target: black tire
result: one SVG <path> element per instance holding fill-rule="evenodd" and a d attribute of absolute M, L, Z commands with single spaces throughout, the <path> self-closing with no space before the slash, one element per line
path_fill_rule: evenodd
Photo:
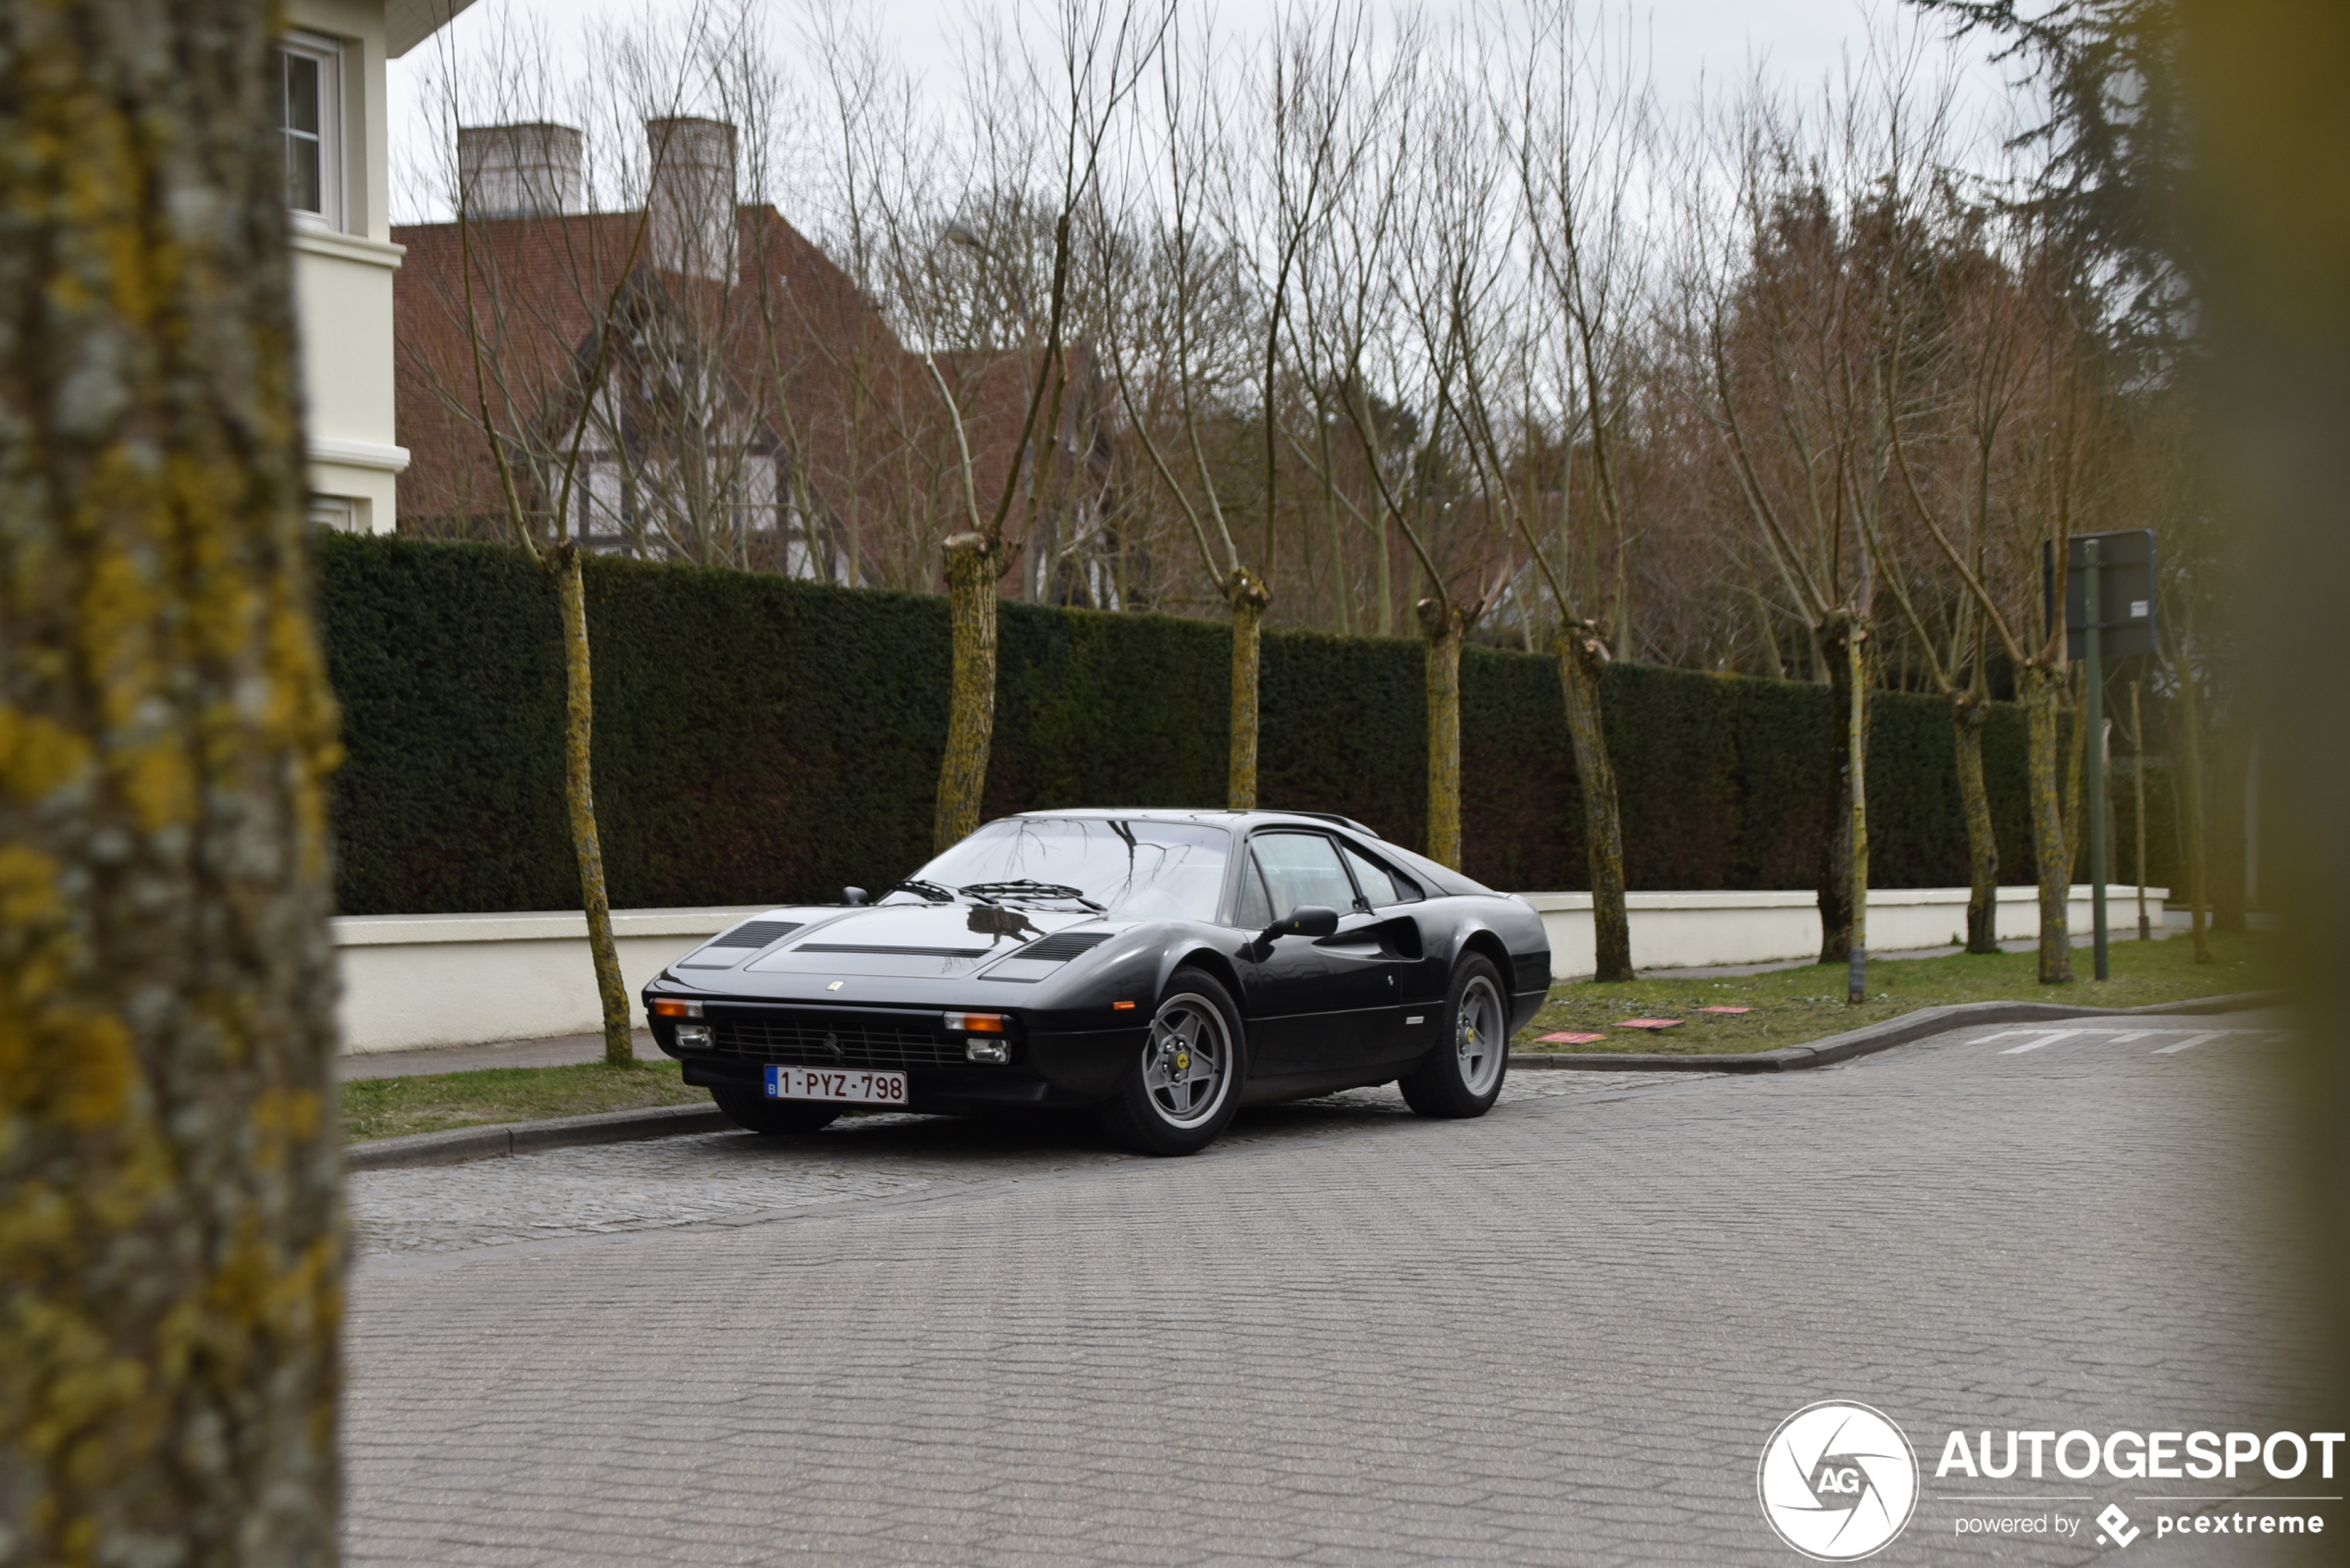
<path fill-rule="evenodd" d="M 798 1136 L 811 1134 L 830 1124 L 841 1114 L 837 1107 L 822 1102 L 771 1099 L 759 1091 L 736 1088 L 713 1087 L 710 1092 L 718 1108 L 736 1125 L 747 1130 L 767 1136 Z"/>
<path fill-rule="evenodd" d="M 1227 991 L 1212 975 L 1189 968 L 1176 970 L 1155 1011 L 1147 1036 L 1128 1068 L 1117 1098 L 1102 1108 L 1097 1118 L 1107 1135 L 1134 1152 L 1161 1156 L 1186 1155 L 1205 1148 L 1227 1127 L 1235 1113 L 1246 1068 L 1245 1041 L 1239 1014 Z"/>
<path fill-rule="evenodd" d="M 1415 1113 L 1432 1117 L 1459 1118 L 1481 1116 L 1494 1104 L 1506 1075 L 1509 1029 L 1509 1003 L 1497 969 L 1484 957 L 1471 954 L 1456 964 L 1445 996 L 1441 1041 L 1413 1073 L 1400 1080 L 1401 1092 Z"/>

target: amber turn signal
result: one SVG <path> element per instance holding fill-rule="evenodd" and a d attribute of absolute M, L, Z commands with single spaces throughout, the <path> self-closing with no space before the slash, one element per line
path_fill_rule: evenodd
<path fill-rule="evenodd" d="M 1133 1000 L 1113 1002 L 1112 1006 L 1113 1010 L 1123 1011 L 1134 1009 L 1137 1005 Z"/>
<path fill-rule="evenodd" d="M 649 1012 L 653 1017 L 677 1019 L 700 1018 L 702 1006 L 699 1002 L 670 998 L 656 998 L 649 1003 Z"/>
<path fill-rule="evenodd" d="M 947 1030 L 971 1033 L 1003 1034 L 1006 1031 L 1007 1020 L 1004 1015 L 986 1013 L 947 1013 L 943 1016 Z"/>

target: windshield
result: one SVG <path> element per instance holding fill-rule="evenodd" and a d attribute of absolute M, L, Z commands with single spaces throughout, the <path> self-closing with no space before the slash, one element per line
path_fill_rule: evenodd
<path fill-rule="evenodd" d="M 1014 818 L 991 822 L 920 870 L 884 901 L 911 902 L 952 893 L 968 893 L 996 900 L 1090 905 L 1123 919 L 1175 918 L 1212 921 L 1219 904 L 1231 839 L 1224 829 L 1185 822 Z"/>

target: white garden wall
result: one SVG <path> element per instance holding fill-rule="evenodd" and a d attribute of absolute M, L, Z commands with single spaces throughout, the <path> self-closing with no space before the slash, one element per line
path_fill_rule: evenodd
<path fill-rule="evenodd" d="M 1822 935 L 1815 894 L 1804 891 L 1765 892 L 1633 893 L 1626 895 L 1634 965 L 1640 969 L 1757 964 L 1816 957 Z M 1870 891 L 1866 944 L 1873 953 L 1914 950 L 1963 943 L 1969 890 L 1961 887 Z M 1541 914 L 1550 937 L 1554 979 L 1588 978 L 1596 969 L 1589 894 L 1524 895 Z M 2039 933 L 2037 889 L 2019 886 L 1998 889 L 1997 931 L 2000 940 L 2035 940 Z M 2108 884 L 2109 918 L 2113 936 L 2135 936 L 2135 888 Z M 2090 931 L 2092 889 L 2084 883 L 2072 888 L 2067 923 L 2075 934 Z M 2162 936 L 2161 902 L 2168 889 L 2146 889 L 2155 934 Z"/>
<path fill-rule="evenodd" d="M 584 915 L 573 911 L 454 915 L 343 917 L 332 921 L 342 989 L 338 1010 L 345 1052 L 361 1053 L 592 1032 L 602 1027 Z M 615 910 L 612 920 L 632 1014 L 639 1010 L 637 994 L 669 962 L 721 931 L 767 907 Z"/>
<path fill-rule="evenodd" d="M 548 913 L 347 917 L 332 921 L 343 988 L 339 1009 L 345 1052 L 360 1053 L 587 1033 L 601 1027 L 583 914 Z M 1642 969 L 1774 962 L 1815 956 L 1821 938 L 1814 895 L 1806 892 L 1652 893 L 1629 895 L 1634 960 Z M 630 1000 L 669 961 L 764 906 L 615 911 L 612 921 Z M 1942 945 L 1963 937 L 1966 889 L 1873 891 L 1870 903 L 1869 945 L 1879 952 Z M 1551 937 L 1554 977 L 1589 976 L 1594 967 L 1589 894 L 1533 894 L 1525 896 L 1542 916 Z M 2002 888 L 1998 931 L 2003 939 L 2037 936 L 2036 894 L 2031 888 Z M 2114 934 L 2134 933 L 2134 889 L 2111 887 L 2109 894 Z M 2070 920 L 2075 932 L 2089 929 L 2089 889 L 2074 887 Z M 2159 889 L 2149 889 L 2159 933 Z"/>

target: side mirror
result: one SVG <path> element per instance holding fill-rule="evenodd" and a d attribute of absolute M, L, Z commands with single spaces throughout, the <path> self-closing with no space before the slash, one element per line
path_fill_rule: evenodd
<path fill-rule="evenodd" d="M 859 907 L 867 905 L 869 900 L 867 891 L 861 887 L 848 886 L 842 889 L 842 904 L 850 907 Z"/>
<path fill-rule="evenodd" d="M 1338 911 L 1329 907 L 1302 905 L 1294 907 L 1287 918 L 1276 921 L 1266 929 L 1261 940 L 1267 946 L 1283 936 L 1300 936 L 1311 939 L 1330 936 L 1338 931 L 1340 918 Z"/>

